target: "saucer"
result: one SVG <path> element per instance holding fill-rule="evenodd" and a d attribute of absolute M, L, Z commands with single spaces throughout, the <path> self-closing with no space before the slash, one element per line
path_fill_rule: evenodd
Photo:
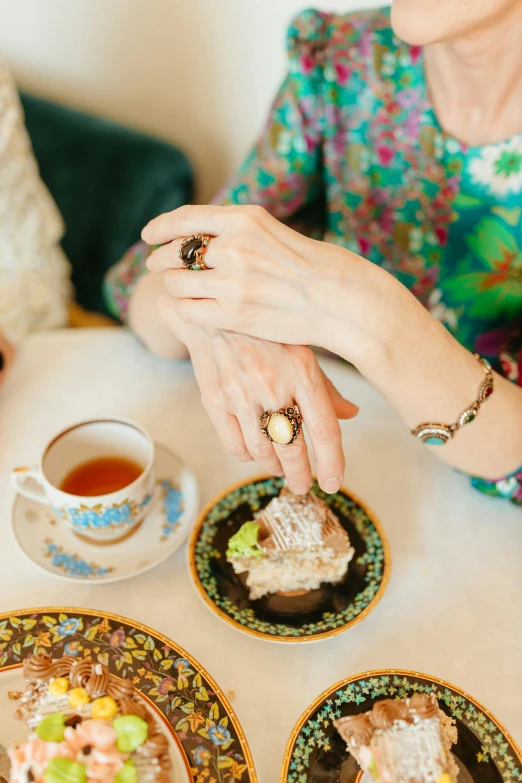
<path fill-rule="evenodd" d="M 112 673 L 131 680 L 149 708 L 163 724 L 168 736 L 173 767 L 173 779 L 178 783 L 193 783 L 197 781 L 228 783 L 258 783 L 252 755 L 242 727 L 225 695 L 213 679 L 195 659 L 175 642 L 152 629 L 128 619 L 104 612 L 87 609 L 54 608 L 30 609 L 0 615 L 0 633 L 3 640 L 0 659 L 0 777 L 5 770 L 5 759 L 1 749 L 25 738 L 24 724 L 12 717 L 24 686 L 21 669 L 23 658 L 32 654 L 45 652 L 55 658 L 70 655 L 97 660 L 109 666 Z"/>
<path fill-rule="evenodd" d="M 163 446 L 156 444 L 156 464 L 157 488 L 151 509 L 140 528 L 126 540 L 113 545 L 100 545 L 89 543 L 75 535 L 54 513 L 50 507 L 35 502 L 17 494 L 13 507 L 12 518 L 13 531 L 19 547 L 34 564 L 53 576 L 73 582 L 104 583 L 125 579 L 147 571 L 165 560 L 181 546 L 189 534 L 198 510 L 198 490 L 196 477 L 177 457 Z"/>
<path fill-rule="evenodd" d="M 279 478 L 262 477 L 250 480 L 228 490 L 210 504 L 202 513 L 193 531 L 188 550 L 190 573 L 198 593 L 208 607 L 223 620 L 240 630 L 262 639 L 279 642 L 306 642 L 315 641 L 339 634 L 360 621 L 376 606 L 385 591 L 390 571 L 390 558 L 387 540 L 378 520 L 364 505 L 345 489 L 328 496 L 315 484 L 312 490 L 330 506 L 347 532 L 355 552 L 345 578 L 337 585 L 323 584 L 319 589 L 291 594 L 269 595 L 254 601 L 250 599 L 244 578 L 236 574 L 226 559 L 229 538 L 247 521 L 279 493 L 285 482 Z"/>
<path fill-rule="evenodd" d="M 456 720 L 459 741 L 452 747 L 452 754 L 459 770 L 458 783 L 514 783 L 522 778 L 522 755 L 509 733 L 488 710 L 463 691 L 445 681 L 416 672 L 397 670 L 378 670 L 356 675 L 335 684 L 326 691 L 306 710 L 297 723 L 288 742 L 279 783 L 373 783 L 367 774 L 363 775 L 355 760 L 346 749 L 346 745 L 333 725 L 333 721 L 341 717 L 365 713 L 371 709 L 374 702 L 388 698 L 405 698 L 417 693 L 435 693 L 442 711 Z"/>

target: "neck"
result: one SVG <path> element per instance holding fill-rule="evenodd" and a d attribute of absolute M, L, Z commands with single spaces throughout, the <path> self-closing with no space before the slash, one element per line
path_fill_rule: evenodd
<path fill-rule="evenodd" d="M 500 17 L 478 26 L 461 37 L 427 46 L 425 50 L 426 76 L 435 110 L 442 127 L 449 133 L 467 144 L 481 145 L 500 141 L 522 131 L 522 3 L 516 1 L 508 11 L 504 10 Z"/>

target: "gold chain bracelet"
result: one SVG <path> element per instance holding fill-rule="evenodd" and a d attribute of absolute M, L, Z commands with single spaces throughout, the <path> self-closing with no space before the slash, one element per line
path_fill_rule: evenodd
<path fill-rule="evenodd" d="M 481 383 L 478 391 L 476 400 L 460 414 L 456 422 L 450 425 L 438 423 L 425 423 L 420 425 L 415 429 L 410 432 L 424 443 L 428 445 L 444 445 L 453 438 L 456 432 L 466 425 L 472 422 L 477 416 L 483 403 L 490 397 L 494 390 L 494 378 L 491 367 L 488 361 L 476 354 L 474 354 L 481 366 L 486 376 L 485 380 Z"/>

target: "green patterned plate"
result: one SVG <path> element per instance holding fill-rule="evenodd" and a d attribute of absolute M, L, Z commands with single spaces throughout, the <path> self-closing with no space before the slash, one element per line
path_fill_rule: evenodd
<path fill-rule="evenodd" d="M 258 783 L 250 750 L 239 722 L 222 691 L 197 661 L 172 641 L 151 629 L 119 616 L 91 610 L 63 608 L 26 609 L 0 616 L 0 742 L 5 746 L 22 738 L 21 722 L 7 719 L 15 710 L 17 701 L 10 701 L 23 686 L 21 667 L 23 659 L 33 653 L 47 653 L 59 658 L 65 654 L 91 658 L 107 664 L 114 674 L 132 679 L 136 688 L 165 724 L 170 735 L 176 783 Z"/>
<path fill-rule="evenodd" d="M 212 611 L 238 629 L 262 639 L 279 642 L 310 642 L 334 636 L 360 621 L 374 608 L 384 593 L 390 573 L 390 559 L 387 541 L 378 521 L 362 503 L 344 489 L 333 495 L 325 495 L 316 484 L 313 490 L 330 505 L 349 535 L 355 553 L 346 578 L 338 585 L 322 585 L 320 589 L 294 596 L 270 595 L 255 601 L 251 601 L 243 581 L 226 561 L 226 551 L 229 538 L 261 508 L 280 492 L 284 479 L 259 476 L 230 489 L 206 507 L 196 524 L 189 544 L 189 567 L 197 591 Z"/>
<path fill-rule="evenodd" d="M 340 717 L 362 713 L 372 709 L 373 702 L 388 698 L 404 698 L 416 693 L 436 693 L 441 710 L 456 719 L 458 740 L 452 751 L 459 769 L 459 783 L 518 783 L 522 778 L 522 756 L 513 739 L 491 713 L 466 693 L 446 682 L 420 673 L 400 670 L 380 670 L 359 674 L 337 683 L 322 694 L 303 714 L 294 728 L 286 749 L 280 783 L 355 783 L 360 776 L 360 769 L 333 725 L 333 721 Z"/>

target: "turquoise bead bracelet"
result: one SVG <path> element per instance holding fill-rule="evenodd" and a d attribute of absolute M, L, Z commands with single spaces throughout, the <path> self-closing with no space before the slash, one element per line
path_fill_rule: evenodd
<path fill-rule="evenodd" d="M 482 405 L 490 397 L 494 390 L 494 378 L 491 367 L 488 361 L 476 354 L 474 355 L 480 364 L 486 376 L 485 380 L 481 383 L 478 391 L 476 400 L 462 412 L 455 423 L 449 425 L 440 423 L 425 423 L 420 425 L 415 429 L 411 431 L 412 434 L 427 445 L 439 446 L 444 445 L 453 438 L 456 432 L 466 425 L 474 421 L 478 414 Z"/>

